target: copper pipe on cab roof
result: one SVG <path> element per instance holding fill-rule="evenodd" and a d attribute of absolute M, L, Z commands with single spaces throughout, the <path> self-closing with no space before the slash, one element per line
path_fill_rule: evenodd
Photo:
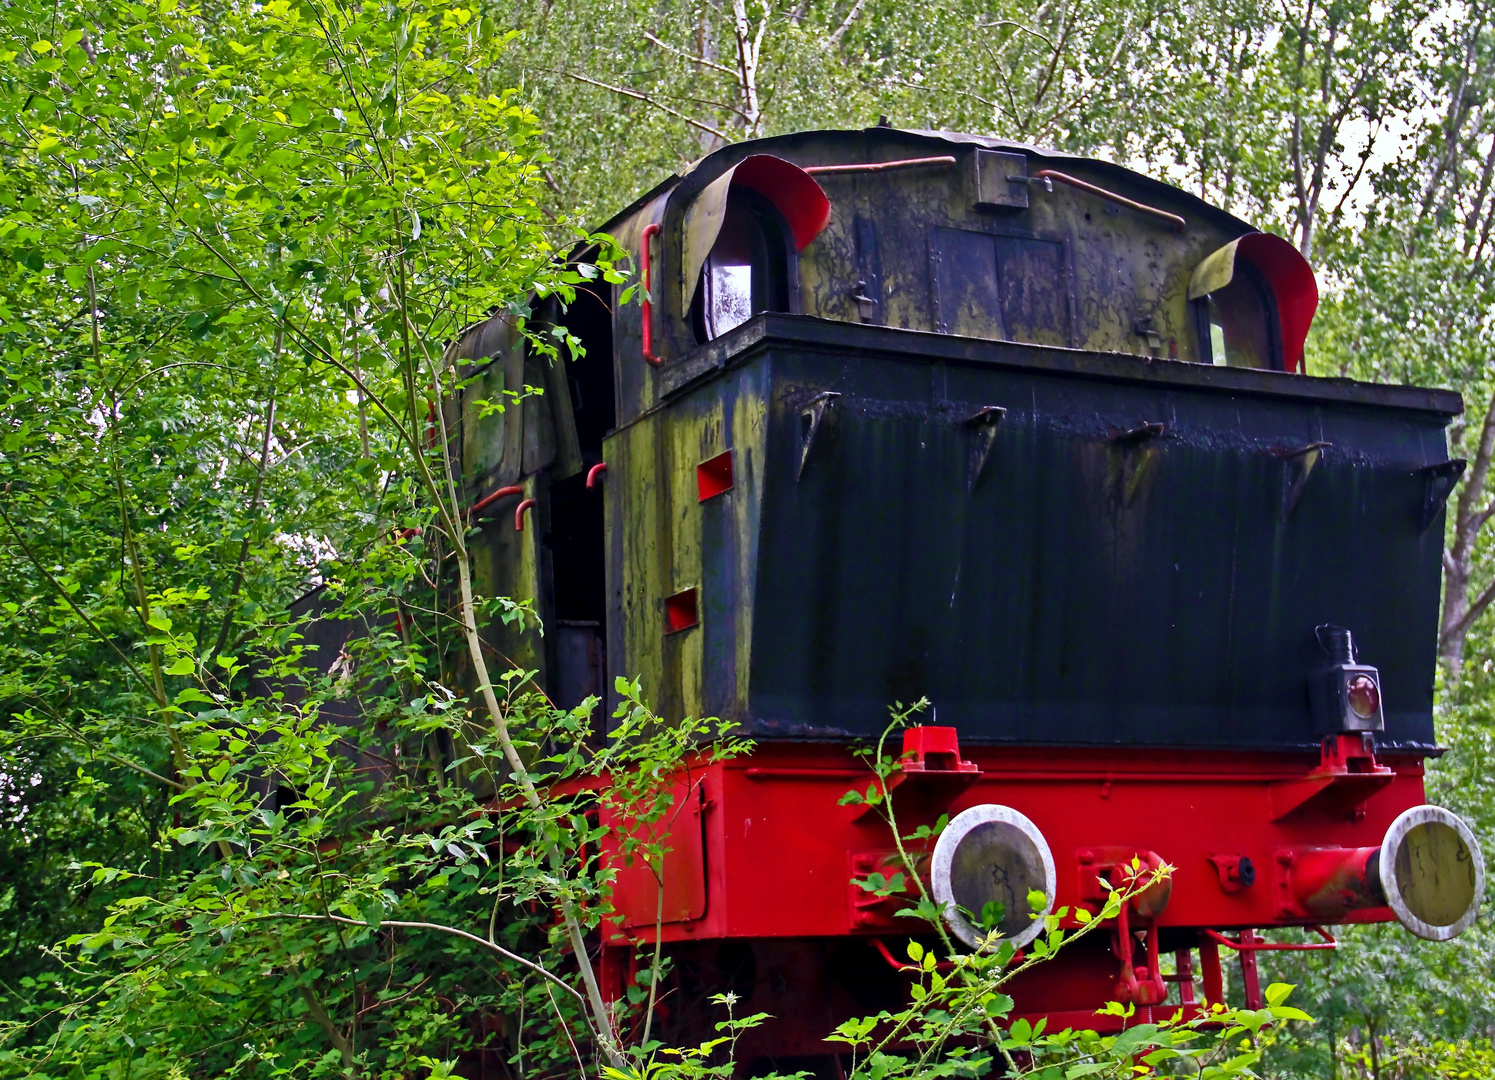
<path fill-rule="evenodd" d="M 955 165 L 957 160 L 953 155 L 942 155 L 929 157 L 881 162 L 857 164 L 836 164 L 804 167 L 803 171 L 809 174 L 873 172 L 908 167 L 935 165 Z"/>
<path fill-rule="evenodd" d="M 1099 186 L 1062 172 L 1050 169 L 1043 169 L 1032 174 L 1031 180 L 1055 180 L 1088 192 L 1108 201 L 1173 223 L 1178 232 L 1182 232 L 1186 225 L 1185 219 L 1179 215 L 1141 203 Z M 1023 178 L 1009 177 L 1009 180 Z"/>

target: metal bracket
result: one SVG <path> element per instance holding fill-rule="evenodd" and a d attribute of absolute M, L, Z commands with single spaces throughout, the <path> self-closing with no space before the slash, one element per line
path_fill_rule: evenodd
<path fill-rule="evenodd" d="M 1111 428 L 1108 432 L 1108 441 L 1125 446 L 1131 446 L 1140 444 L 1148 440 L 1163 435 L 1166 429 L 1165 425 L 1160 422 L 1144 422 L 1137 427 L 1130 429 L 1123 429 Z"/>
<path fill-rule="evenodd" d="M 1007 411 L 1004 407 L 990 405 L 982 407 L 961 422 L 974 433 L 968 464 L 968 494 L 973 493 L 985 469 L 995 438 Z"/>
<path fill-rule="evenodd" d="M 899 928 L 904 921 L 898 917 L 898 911 L 909 905 L 917 891 L 917 885 L 910 879 L 897 849 L 851 851 L 847 852 L 849 873 L 847 880 L 848 922 L 853 930 L 879 929 L 886 930 Z M 899 871 L 905 873 L 905 885 L 901 892 L 882 897 L 859 886 L 856 881 L 866 879 L 874 872 L 881 873 L 891 881 Z"/>
<path fill-rule="evenodd" d="M 803 407 L 801 414 L 802 447 L 800 461 L 796 477 L 797 482 L 802 477 L 813 445 L 827 414 L 840 394 L 836 392 L 825 391 L 818 394 Z"/>
<path fill-rule="evenodd" d="M 857 304 L 859 317 L 863 323 L 869 323 L 873 321 L 878 301 L 867 294 L 868 285 L 866 279 L 862 278 L 858 281 L 851 294 L 851 299 Z"/>
<path fill-rule="evenodd" d="M 1329 442 L 1319 441 L 1283 454 L 1285 461 L 1284 483 L 1281 507 L 1281 521 L 1286 524 L 1299 501 L 1312 471 L 1321 457 L 1322 450 L 1331 446 Z"/>
<path fill-rule="evenodd" d="M 1276 824 L 1303 813 L 1321 813 L 1333 820 L 1354 819 L 1362 806 L 1369 798 L 1392 783 L 1396 773 L 1376 760 L 1374 736 L 1368 732 L 1326 735 L 1321 741 L 1321 759 L 1318 766 L 1301 779 L 1275 782 L 1267 787 L 1272 822 Z"/>
<path fill-rule="evenodd" d="M 1161 1004 L 1167 997 L 1167 987 L 1160 970 L 1158 926 L 1151 920 L 1145 928 L 1144 963 L 1134 964 L 1134 950 L 1137 944 L 1133 936 L 1129 916 L 1130 904 L 1122 904 L 1114 929 L 1113 950 L 1121 965 L 1120 979 L 1115 989 L 1115 999 L 1123 1003 L 1149 1006 Z"/>
<path fill-rule="evenodd" d="M 1466 459 L 1457 458 L 1421 468 L 1416 472 L 1423 478 L 1424 486 L 1419 515 L 1419 531 L 1425 532 L 1437 518 L 1467 467 Z"/>
<path fill-rule="evenodd" d="M 1040 184 L 1046 192 L 1053 193 L 1053 182 L 1050 176 L 1033 176 L 1009 174 L 1006 178 L 1009 183 Z"/>
<path fill-rule="evenodd" d="M 1124 475 L 1121 496 L 1122 506 L 1130 506 L 1145 477 L 1149 472 L 1159 452 L 1156 447 L 1147 444 L 1166 433 L 1166 426 L 1160 422 L 1144 422 L 1135 428 L 1125 429 L 1111 428 L 1108 433 L 1108 441 L 1122 450 Z"/>
<path fill-rule="evenodd" d="M 1222 892 L 1229 894 L 1237 894 L 1253 886 L 1256 880 L 1256 869 L 1250 857 L 1237 851 L 1215 851 L 1207 854 L 1207 858 L 1216 871 Z"/>
<path fill-rule="evenodd" d="M 1161 333 L 1156 327 L 1153 316 L 1146 315 L 1135 318 L 1133 322 L 1133 331 L 1135 335 L 1143 338 L 1146 342 L 1148 349 L 1155 351 L 1161 349 L 1163 340 Z"/>

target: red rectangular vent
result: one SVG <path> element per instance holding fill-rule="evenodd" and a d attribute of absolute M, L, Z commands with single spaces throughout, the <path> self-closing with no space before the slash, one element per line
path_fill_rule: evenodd
<path fill-rule="evenodd" d="M 733 453 L 730 449 L 711 458 L 697 466 L 698 501 L 703 502 L 733 488 Z"/>
<path fill-rule="evenodd" d="M 698 625 L 698 606 L 697 589 L 693 587 L 681 591 L 665 599 L 666 634 L 672 634 Z"/>

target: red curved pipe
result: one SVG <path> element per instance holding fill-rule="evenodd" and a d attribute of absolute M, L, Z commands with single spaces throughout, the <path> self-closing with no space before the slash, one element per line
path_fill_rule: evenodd
<path fill-rule="evenodd" d="M 474 519 L 484 510 L 495 502 L 506 497 L 522 493 L 524 487 L 516 485 L 499 488 L 473 505 L 469 510 L 469 518 Z"/>
<path fill-rule="evenodd" d="M 925 969 L 920 964 L 903 962 L 896 958 L 885 943 L 880 937 L 872 937 L 868 940 L 880 954 L 890 967 L 897 971 L 922 973 Z M 938 962 L 934 969 L 943 972 L 953 970 L 956 965 L 950 962 Z"/>
<path fill-rule="evenodd" d="M 1338 943 L 1336 939 L 1320 926 L 1308 926 L 1307 929 L 1321 937 L 1324 941 L 1313 943 L 1268 943 L 1252 936 L 1248 940 L 1249 931 L 1243 932 L 1241 940 L 1233 940 L 1213 930 L 1205 929 L 1204 933 L 1212 940 L 1227 947 L 1240 952 L 1331 950 L 1337 949 Z"/>
<path fill-rule="evenodd" d="M 588 472 L 586 482 L 586 488 L 591 489 L 595 487 L 601 473 L 605 471 L 607 467 L 605 462 L 600 462 L 592 467 Z"/>
<path fill-rule="evenodd" d="M 658 366 L 663 359 L 653 352 L 651 284 L 650 255 L 651 239 L 661 231 L 661 224 L 651 223 L 643 228 L 641 244 L 642 281 L 645 294 L 641 305 L 642 323 L 641 337 L 643 358 L 652 365 Z"/>
<path fill-rule="evenodd" d="M 523 531 L 523 514 L 537 503 L 532 497 L 524 500 L 516 507 L 514 520 L 516 531 Z"/>

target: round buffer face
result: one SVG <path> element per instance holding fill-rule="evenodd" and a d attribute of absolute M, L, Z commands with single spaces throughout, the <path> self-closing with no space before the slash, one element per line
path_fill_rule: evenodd
<path fill-rule="evenodd" d="M 1056 881 L 1053 857 L 1046 840 L 1031 820 L 1013 808 L 985 803 L 962 812 L 949 822 L 936 844 L 931 865 L 932 893 L 953 933 L 968 945 L 980 946 L 988 935 L 981 922 L 986 916 L 996 916 L 995 928 L 1000 937 L 1020 948 L 1042 933 L 1041 916 L 1052 910 Z M 1041 910 L 1031 907 L 1027 896 L 1036 890 L 1046 897 Z"/>
<path fill-rule="evenodd" d="M 1412 933 L 1427 940 L 1445 941 L 1463 932 L 1475 920 L 1484 891 L 1484 869 L 1481 851 L 1470 829 L 1460 818 L 1443 808 L 1427 805 L 1408 809 L 1394 821 L 1381 848 L 1379 869 L 1382 888 L 1397 919 Z"/>

